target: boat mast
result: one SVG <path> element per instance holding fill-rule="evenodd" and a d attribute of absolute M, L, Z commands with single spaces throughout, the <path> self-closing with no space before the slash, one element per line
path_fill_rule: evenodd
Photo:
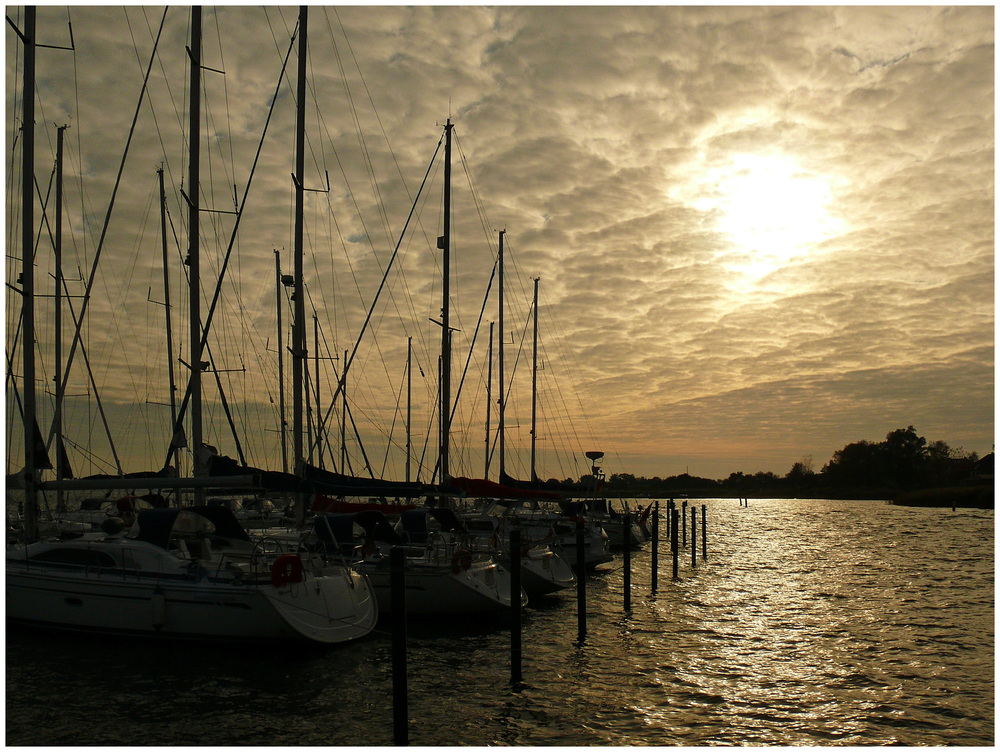
<path fill-rule="evenodd" d="M 533 330 L 533 349 L 532 382 L 531 430 L 531 443 L 530 458 L 531 482 L 537 482 L 536 467 L 536 452 L 537 426 L 536 422 L 537 408 L 537 353 L 538 331 L 538 292 L 539 278 L 534 278 L 533 307 L 534 311 Z"/>
<path fill-rule="evenodd" d="M 36 421 L 34 345 L 35 341 L 34 316 L 34 269 L 33 262 L 34 240 L 34 124 L 36 17 L 36 7 L 26 6 L 22 39 L 24 47 L 22 154 L 22 268 L 21 277 L 23 296 L 22 326 L 24 437 L 25 463 L 23 477 L 25 496 L 24 536 L 27 541 L 37 538 L 38 528 L 35 425 Z"/>
<path fill-rule="evenodd" d="M 442 287 L 442 304 L 441 389 L 439 406 L 440 444 L 439 458 L 440 482 L 445 485 L 450 477 L 449 465 L 450 437 L 451 385 L 450 274 L 450 251 L 451 177 L 452 121 L 448 118 L 445 129 L 444 200 L 443 223 L 443 234 L 438 240 L 438 246 L 442 251 L 443 282 Z"/>
<path fill-rule="evenodd" d="M 315 446 L 317 450 L 317 464 L 320 469 L 324 468 L 322 445 L 321 409 L 320 408 L 320 357 L 318 316 L 314 308 L 313 322 L 314 324 L 314 347 L 315 353 L 314 357 L 315 363 L 314 368 L 315 376 L 314 380 L 316 420 L 315 433 Z M 310 445 L 310 462 L 312 462 L 313 452 L 313 445 Z"/>
<path fill-rule="evenodd" d="M 278 368 L 279 384 L 279 427 L 282 463 L 282 471 L 288 474 L 288 461 L 286 435 L 287 422 L 285 416 L 284 372 L 283 368 L 284 358 L 282 315 L 282 288 L 284 281 L 281 274 L 280 261 L 280 253 L 278 249 L 274 249 L 276 268 L 276 301 Z"/>
<path fill-rule="evenodd" d="M 202 364 L 202 335 L 200 317 L 200 251 L 199 222 L 200 178 L 200 100 L 201 66 L 202 12 L 201 6 L 193 5 L 191 10 L 190 71 L 189 156 L 188 200 L 189 208 L 189 285 L 191 397 L 191 424 L 193 455 L 193 475 L 197 477 L 206 474 L 202 456 L 203 438 L 201 380 Z M 204 489 L 195 489 L 196 503 L 203 501 Z"/>
<path fill-rule="evenodd" d="M 341 472 L 348 475 L 346 461 L 346 423 L 348 407 L 347 398 L 347 372 L 346 368 L 347 364 L 348 351 L 344 350 L 344 368 L 341 379 L 341 398 L 342 402 L 341 425 Z"/>
<path fill-rule="evenodd" d="M 493 357 L 493 352 L 494 322 L 490 322 L 489 337 L 488 360 L 488 375 L 486 387 L 486 398 L 487 406 L 485 420 L 485 432 L 484 479 L 489 479 L 489 470 L 491 462 L 490 449 L 491 437 L 490 424 L 492 401 Z"/>
<path fill-rule="evenodd" d="M 167 237 L 166 204 L 166 197 L 164 181 L 164 169 L 162 165 L 157 171 L 160 197 L 160 212 L 164 307 L 166 330 L 166 343 L 169 395 L 171 414 L 171 447 L 184 445 L 183 431 L 178 425 L 176 398 L 176 388 L 173 359 L 172 323 L 170 296 L 168 242 Z M 178 490 L 173 502 L 179 507 L 181 503 L 181 494 Z"/>
<path fill-rule="evenodd" d="M 411 406 L 412 384 L 412 336 L 408 336 L 407 347 L 407 398 L 406 421 L 406 440 L 405 444 L 406 451 L 405 478 L 406 482 L 411 482 Z"/>
<path fill-rule="evenodd" d="M 311 402 L 312 398 L 312 380 L 308 366 L 308 349 L 305 348 L 303 358 L 303 389 L 304 403 L 303 407 L 305 418 L 305 444 L 304 452 L 307 464 L 311 465 L 315 465 L 313 453 L 314 441 L 312 406 Z M 307 341 L 305 331 L 303 333 L 303 342 Z"/>
<path fill-rule="evenodd" d="M 500 230 L 499 235 L 498 271 L 499 282 L 498 291 L 498 365 L 499 401 L 499 480 L 503 484 L 505 472 L 505 397 L 504 364 L 504 278 L 503 266 L 505 230 Z"/>
<path fill-rule="evenodd" d="M 159 181 L 160 201 L 161 237 L 164 295 L 164 302 L 167 344 L 167 358 L 171 416 L 171 426 L 176 426 L 177 420 L 176 395 L 176 388 L 173 364 L 173 353 L 169 273 L 169 264 L 167 238 L 166 207 L 166 197 L 164 183 L 164 170 L 162 166 L 157 171 Z"/>
<path fill-rule="evenodd" d="M 53 421 L 56 439 L 56 480 L 62 480 L 66 470 L 64 461 L 65 457 L 62 438 L 62 396 L 61 392 L 62 374 L 61 370 L 62 356 L 62 299 L 61 295 L 62 277 L 62 198 L 63 176 L 63 154 L 64 132 L 68 126 L 64 125 L 57 128 L 56 195 L 55 245 L 54 251 L 55 259 L 55 329 L 54 336 L 55 358 L 55 411 Z M 56 507 L 59 512 L 65 512 L 65 495 L 61 490 L 56 492 Z"/>
<path fill-rule="evenodd" d="M 293 366 L 293 442 L 296 473 L 302 473 L 304 464 L 303 441 L 303 387 L 305 351 L 305 300 L 303 280 L 303 211 L 304 152 L 307 36 L 308 6 L 301 6 L 299 10 L 299 46 L 295 145 L 295 172 L 294 177 L 295 199 L 294 248 L 294 308 L 292 342 Z M 304 499 L 300 496 L 296 505 L 296 523 L 304 523 Z"/>

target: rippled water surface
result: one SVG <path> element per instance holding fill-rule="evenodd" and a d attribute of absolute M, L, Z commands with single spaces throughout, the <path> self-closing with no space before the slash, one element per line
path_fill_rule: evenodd
<path fill-rule="evenodd" d="M 746 509 L 733 500 L 708 500 L 708 560 L 691 567 L 690 551 L 681 556 L 678 581 L 672 581 L 669 547 L 660 544 L 658 589 L 652 593 L 650 545 L 633 554 L 631 612 L 624 613 L 622 557 L 587 579 L 588 633 L 578 642 L 575 592 L 562 593 L 528 609 L 523 624 L 523 684 L 510 684 L 509 633 L 502 624 L 425 623 L 409 625 L 409 743 L 430 745 L 992 745 L 994 741 L 994 511 L 905 508 L 879 502 L 752 500 Z M 7 632 L 6 739 L 8 745 L 392 745 L 391 643 L 386 632 L 350 646 L 328 649 L 174 644 L 33 634 L 19 630 Z"/>

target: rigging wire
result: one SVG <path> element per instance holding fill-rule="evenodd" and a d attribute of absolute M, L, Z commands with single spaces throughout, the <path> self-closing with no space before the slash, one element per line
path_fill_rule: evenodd
<path fill-rule="evenodd" d="M 350 368 L 363 336 L 366 330 L 379 295 L 385 284 L 388 273 L 388 268 L 383 276 L 378 290 L 375 295 L 367 317 L 355 342 L 354 348 L 348 361 L 344 366 L 345 372 L 349 372 Z M 414 203 L 403 229 L 390 262 L 390 267 L 397 254 L 417 205 L 418 204 Z M 442 141 L 439 140 L 438 147 L 435 151 L 428 166 L 424 179 L 421 185 L 421 189 L 417 197 L 418 200 L 439 151 Z M 332 399 L 335 401 L 340 392 L 341 387 L 339 386 Z"/>
<path fill-rule="evenodd" d="M 147 87 L 149 75 L 152 68 L 153 59 L 151 55 L 150 62 L 143 84 L 139 102 L 135 112 L 126 145 L 119 168 L 104 224 L 86 288 L 80 314 L 81 323 L 85 322 L 87 309 L 100 257 L 121 179 L 138 116 Z M 64 395 L 68 381 L 75 352 L 79 344 L 81 330 L 78 326 L 74 335 L 65 367 L 61 390 Z M 50 448 L 55 430 L 54 423 L 50 430 L 46 448 Z M 157 37 L 157 47 L 166 17 L 165 11 Z"/>
<path fill-rule="evenodd" d="M 239 212 L 237 212 L 236 219 L 211 304 L 202 326 L 202 348 L 206 344 L 213 316 L 217 306 L 221 291 L 222 283 L 229 261 L 241 219 L 244 212 L 255 172 L 277 99 L 275 95 L 268 113 L 249 174 Z M 178 411 L 178 421 L 175 427 L 175 431 L 181 427 L 185 410 L 191 395 L 191 381 L 189 380 L 183 401 Z M 286 66 L 296 39 L 293 34 L 285 61 Z M 173 452 L 172 445 L 165 464 L 169 464 Z M 280 81 L 285 72 L 284 66 L 278 84 L 280 88 Z"/>

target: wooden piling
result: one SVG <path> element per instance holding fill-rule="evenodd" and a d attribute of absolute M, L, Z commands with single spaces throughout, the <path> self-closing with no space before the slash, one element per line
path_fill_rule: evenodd
<path fill-rule="evenodd" d="M 584 524 L 582 519 L 576 521 L 577 574 L 577 595 L 578 617 L 578 640 L 582 641 L 586 634 L 586 601 L 585 578 L 586 571 L 584 537 Z"/>
<path fill-rule="evenodd" d="M 682 527 L 681 532 L 681 543 L 686 549 L 686 528 L 687 506 L 687 502 L 686 500 L 682 502 L 682 506 L 680 518 L 680 522 Z"/>
<path fill-rule="evenodd" d="M 405 597 L 405 549 L 401 547 L 393 547 L 390 552 L 390 590 L 392 621 L 392 675 L 393 697 L 393 738 L 395 746 L 408 746 L 407 665 L 407 631 Z"/>
<path fill-rule="evenodd" d="M 679 578 L 679 552 L 678 537 L 679 515 L 678 509 L 674 506 L 671 510 L 671 546 L 673 565 L 673 579 L 676 580 Z"/>
<path fill-rule="evenodd" d="M 511 682 L 516 685 L 522 681 L 522 655 L 521 624 L 522 620 L 521 595 L 521 530 L 515 527 L 510 530 L 509 546 L 511 571 L 510 572 L 511 583 L 510 587 L 511 595 Z"/>

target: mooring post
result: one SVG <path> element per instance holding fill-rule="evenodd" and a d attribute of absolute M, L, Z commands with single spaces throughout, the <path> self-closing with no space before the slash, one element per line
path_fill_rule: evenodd
<path fill-rule="evenodd" d="M 393 737 L 395 746 L 408 746 L 407 667 L 407 632 L 405 598 L 405 575 L 404 571 L 405 551 L 403 547 L 394 546 L 390 552 L 390 590 L 392 621 L 392 675 L 393 697 Z"/>
<path fill-rule="evenodd" d="M 512 527 L 510 534 L 510 544 L 511 580 L 510 590 L 511 602 L 511 682 L 516 685 L 522 681 L 521 660 L 522 656 L 521 635 L 521 535 L 520 528 Z"/>
<path fill-rule="evenodd" d="M 631 610 L 631 601 L 630 597 L 631 591 L 631 516 L 628 511 L 624 515 L 622 525 L 623 530 L 624 562 L 624 610 L 627 612 Z"/>
<path fill-rule="evenodd" d="M 585 572 L 584 523 L 582 519 L 578 519 L 576 523 L 577 574 L 578 637 L 581 642 L 586 635 L 586 605 Z"/>
<path fill-rule="evenodd" d="M 696 567 L 697 547 L 697 508 L 692 504 L 691 511 L 692 549 L 691 548 L 692 562 L 692 567 Z"/>
<path fill-rule="evenodd" d="M 673 563 L 673 579 L 676 580 L 679 578 L 679 556 L 678 533 L 678 524 L 679 512 L 675 505 L 671 510 L 671 522 L 670 526 L 672 559 Z"/>
<path fill-rule="evenodd" d="M 680 518 L 680 522 L 682 527 L 681 531 L 682 545 L 686 548 L 686 534 L 687 502 L 686 500 L 682 502 L 682 508 Z"/>
<path fill-rule="evenodd" d="M 707 509 L 705 504 L 701 504 L 701 513 L 702 551 L 702 556 L 703 560 L 707 560 Z"/>
<path fill-rule="evenodd" d="M 653 509 L 652 538 L 651 584 L 652 591 L 655 595 L 657 589 L 658 573 L 658 554 L 659 532 L 659 498 L 653 501 L 654 506 Z"/>

